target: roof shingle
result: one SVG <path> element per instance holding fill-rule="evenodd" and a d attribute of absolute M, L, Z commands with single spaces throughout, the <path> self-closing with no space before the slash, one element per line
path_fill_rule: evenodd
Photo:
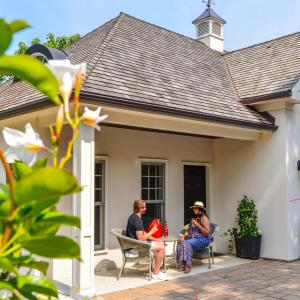
<path fill-rule="evenodd" d="M 250 102 L 256 98 L 261 98 L 271 96 L 281 95 L 285 92 L 289 92 L 299 78 L 300 74 L 300 33 L 296 33 L 242 49 L 226 53 L 224 56 L 236 88 L 241 99 Z"/>

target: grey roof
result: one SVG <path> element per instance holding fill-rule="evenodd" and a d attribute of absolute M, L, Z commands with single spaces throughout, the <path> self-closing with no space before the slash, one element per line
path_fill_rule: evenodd
<path fill-rule="evenodd" d="M 290 35 L 285 36 L 259 44 L 254 45 L 246 48 L 226 53 L 224 56 L 229 70 L 240 98 L 245 102 L 250 102 L 263 99 L 278 97 L 289 94 L 290 90 L 300 77 L 300 33 L 295 33 Z"/>
<path fill-rule="evenodd" d="M 213 18 L 217 20 L 222 22 L 222 23 L 226 24 L 226 21 L 221 17 L 211 8 L 207 8 L 200 16 L 193 21 L 193 24 L 197 23 L 198 21 L 203 20 L 209 18 Z"/>
<path fill-rule="evenodd" d="M 227 69 L 223 55 L 210 49 L 200 42 L 121 13 L 119 16 L 85 36 L 67 49 L 73 63 L 88 62 L 87 76 L 82 91 L 82 98 L 125 107 L 134 107 L 203 119 L 246 126 L 274 129 L 273 122 L 254 110 L 240 103 Z M 11 108 L 14 111 L 39 104 L 44 101 L 44 97 L 22 81 L 10 82 L 0 87 L 0 114 L 7 114 Z"/>

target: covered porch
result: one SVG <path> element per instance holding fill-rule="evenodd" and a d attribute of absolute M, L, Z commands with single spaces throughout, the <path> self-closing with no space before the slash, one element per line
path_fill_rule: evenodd
<path fill-rule="evenodd" d="M 92 293 L 103 294 L 108 287 L 112 290 L 128 287 L 132 284 L 148 284 L 139 270 L 130 274 L 126 280 L 115 281 L 115 268 L 105 274 L 97 274 L 97 267 L 107 260 L 119 267 L 120 253 L 116 239 L 108 232 L 113 228 L 125 229 L 128 216 L 132 213 L 132 204 L 135 199 L 142 198 L 147 201 L 148 211 L 144 221 L 146 226 L 152 218 L 157 217 L 168 222 L 170 234 L 177 234 L 190 217 L 188 208 L 193 201 L 200 200 L 205 203 L 211 221 L 215 223 L 224 222 L 224 217 L 219 211 L 219 199 L 217 200 L 218 176 L 216 169 L 216 156 L 217 144 L 219 140 L 237 141 L 250 145 L 271 134 L 263 130 L 180 118 L 146 112 L 104 107 L 104 113 L 110 115 L 107 123 L 103 124 L 101 132 L 95 132 L 90 128 L 84 127 L 74 150 L 73 169 L 84 188 L 84 192 L 76 196 L 73 203 L 73 212 L 82 219 L 82 229 L 80 233 L 72 233 L 81 246 L 83 263 L 74 262 L 70 272 L 73 278 L 72 282 L 66 276 L 66 272 L 61 273 L 62 262 L 57 262 L 55 275 L 62 276 L 60 282 L 68 282 L 72 287 L 71 291 L 84 296 Z M 216 258 L 216 268 L 222 268 L 240 263 L 240 261 L 228 256 Z M 193 272 L 208 272 L 207 265 L 198 265 Z M 234 211 L 225 220 L 226 226 L 230 226 L 234 219 Z M 215 250 L 227 253 L 227 245 L 218 247 L 218 240 Z M 180 276 L 170 267 L 170 279 Z M 222 223 L 221 232 L 226 229 Z M 229 205 L 235 204 L 236 198 Z"/>

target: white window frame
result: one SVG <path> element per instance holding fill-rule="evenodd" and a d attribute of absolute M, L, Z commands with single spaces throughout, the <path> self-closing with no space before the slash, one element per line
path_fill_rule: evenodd
<path fill-rule="evenodd" d="M 95 250 L 94 248 L 94 254 L 96 255 L 100 254 L 104 254 L 108 252 L 108 247 L 107 249 L 108 243 L 108 195 L 108 167 L 109 161 L 108 156 L 104 156 L 96 155 L 95 158 L 95 163 L 98 161 L 104 161 L 104 207 L 104 219 L 105 217 L 104 224 L 104 229 L 103 231 L 105 236 L 104 239 L 104 248 L 100 250 Z"/>
<path fill-rule="evenodd" d="M 184 211 L 184 166 L 188 165 L 193 166 L 202 166 L 206 167 L 206 178 L 208 182 L 206 182 L 206 207 L 207 211 L 210 216 L 211 220 L 213 217 L 213 167 L 211 163 L 203 162 L 183 161 L 181 163 L 181 180 L 182 196 L 183 202 L 182 201 L 183 209 Z"/>
<path fill-rule="evenodd" d="M 164 163 L 165 165 L 165 191 L 164 216 L 166 221 L 168 222 L 169 219 L 167 218 L 169 217 L 168 210 L 168 182 L 168 160 L 166 159 L 156 158 L 158 159 L 152 158 L 146 158 L 142 157 L 144 158 L 139 158 L 139 179 L 138 177 L 139 183 L 139 193 L 140 197 L 142 196 L 141 193 L 142 187 L 141 182 L 142 174 L 141 169 L 142 171 L 142 163 Z"/>

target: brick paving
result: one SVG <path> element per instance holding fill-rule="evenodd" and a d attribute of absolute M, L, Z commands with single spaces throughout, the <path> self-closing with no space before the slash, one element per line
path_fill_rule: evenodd
<path fill-rule="evenodd" d="M 193 299 L 191 300 L 214 299 L 280 299 L 293 300 L 300 299 L 300 260 L 292 262 L 284 262 L 268 260 L 261 260 L 242 265 L 213 271 L 192 276 L 187 275 L 186 277 L 168 281 L 164 281 L 137 288 L 120 291 L 103 295 L 104 300 L 113 300 L 117 299 L 128 300 L 134 299 L 153 300 L 173 299 L 180 300 Z"/>

